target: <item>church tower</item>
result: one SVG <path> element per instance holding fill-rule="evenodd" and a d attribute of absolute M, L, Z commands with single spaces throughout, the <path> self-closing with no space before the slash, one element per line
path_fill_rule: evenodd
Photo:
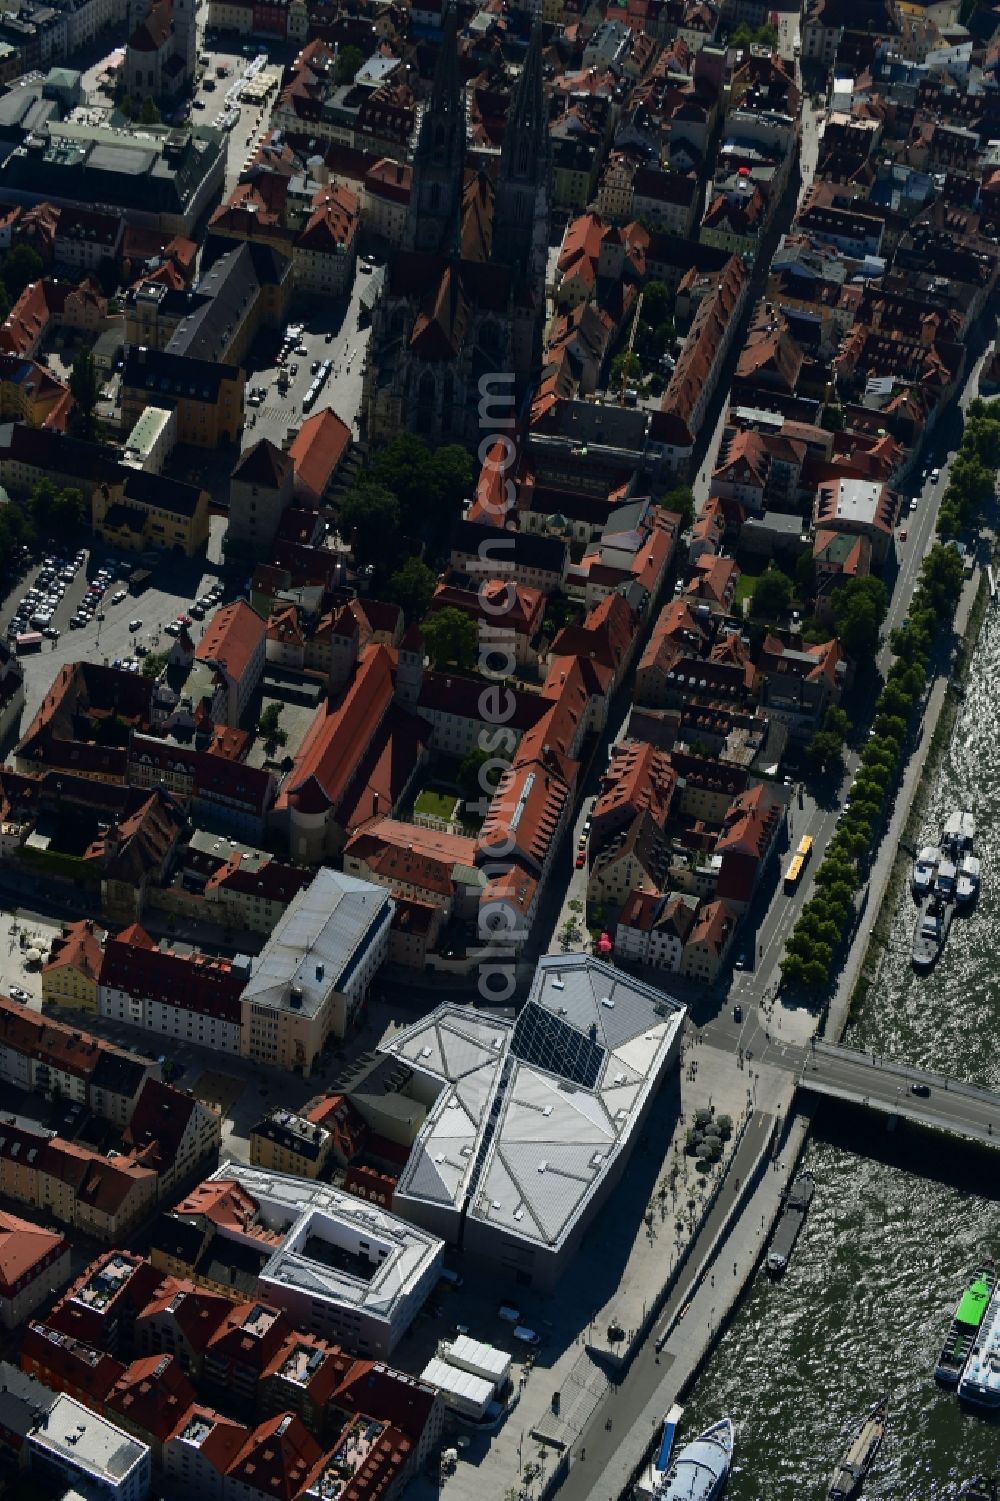
<path fill-rule="evenodd" d="M 183 75 L 185 83 L 193 84 L 197 65 L 198 43 L 197 20 L 198 0 L 173 0 L 174 38 L 174 51 L 183 63 Z"/>
<path fill-rule="evenodd" d="M 404 249 L 448 256 L 460 246 L 462 202 L 466 145 L 465 99 L 459 72 L 455 8 L 449 6 L 433 80 L 431 97 L 424 109 L 414 154 L 410 202 L 404 237 Z"/>
<path fill-rule="evenodd" d="M 497 262 L 512 267 L 516 282 L 541 295 L 544 288 L 549 222 L 550 143 L 543 80 L 541 24 L 537 19 L 533 24 L 529 48 L 511 103 L 504 137 L 496 189 L 492 257 Z"/>

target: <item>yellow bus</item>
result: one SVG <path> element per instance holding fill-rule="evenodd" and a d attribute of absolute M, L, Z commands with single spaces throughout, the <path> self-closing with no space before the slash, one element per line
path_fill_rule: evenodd
<path fill-rule="evenodd" d="M 805 862 L 803 856 L 797 852 L 792 858 L 789 864 L 784 877 L 784 888 L 786 892 L 794 891 L 801 877 Z"/>
<path fill-rule="evenodd" d="M 803 865 L 807 862 L 811 853 L 813 846 L 813 840 L 811 836 L 805 835 L 800 840 L 797 849 L 797 855 L 801 857 Z"/>

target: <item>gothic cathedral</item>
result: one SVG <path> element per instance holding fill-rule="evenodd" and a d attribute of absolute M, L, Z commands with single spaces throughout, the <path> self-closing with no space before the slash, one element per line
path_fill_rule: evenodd
<path fill-rule="evenodd" d="M 474 448 L 480 443 L 479 404 L 483 377 L 513 375 L 517 395 L 523 394 L 540 365 L 549 220 L 550 150 L 543 85 L 541 29 L 536 21 L 523 68 L 512 97 L 496 183 L 484 173 L 465 169 L 466 121 L 464 90 L 460 77 L 454 8 L 446 20 L 430 98 L 421 116 L 413 159 L 410 203 L 402 250 L 391 258 L 376 307 L 364 379 L 362 420 L 369 445 L 408 429 L 435 443 L 463 442 Z"/>

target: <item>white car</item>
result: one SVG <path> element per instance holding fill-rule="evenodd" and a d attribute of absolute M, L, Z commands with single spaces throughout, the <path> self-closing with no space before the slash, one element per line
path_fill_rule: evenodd
<path fill-rule="evenodd" d="M 930 471 L 930 479 L 932 483 L 937 483 L 940 477 L 940 469 L 936 467 Z"/>
<path fill-rule="evenodd" d="M 123 589 L 118 589 L 113 595 L 111 601 L 112 604 L 118 604 L 124 601 L 127 597 L 127 590 Z"/>
<path fill-rule="evenodd" d="M 917 510 L 918 506 L 918 497 L 914 496 L 910 502 L 909 509 L 911 513 Z"/>

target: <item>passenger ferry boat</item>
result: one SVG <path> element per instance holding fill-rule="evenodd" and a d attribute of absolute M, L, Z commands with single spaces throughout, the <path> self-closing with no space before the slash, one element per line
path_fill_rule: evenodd
<path fill-rule="evenodd" d="M 975 1342 L 997 1282 L 995 1261 L 987 1257 L 973 1272 L 954 1314 L 934 1372 L 937 1383 L 947 1387 L 956 1387 Z"/>
<path fill-rule="evenodd" d="M 730 1418 L 725 1418 L 712 1425 L 696 1439 L 681 1448 L 665 1472 L 655 1493 L 655 1501 L 715 1501 L 722 1493 L 730 1472 L 734 1447 L 734 1429 Z"/>
<path fill-rule="evenodd" d="M 958 1395 L 961 1401 L 972 1406 L 994 1411 L 1000 1408 L 1000 1290 L 995 1288 L 972 1349 L 958 1383 Z"/>

